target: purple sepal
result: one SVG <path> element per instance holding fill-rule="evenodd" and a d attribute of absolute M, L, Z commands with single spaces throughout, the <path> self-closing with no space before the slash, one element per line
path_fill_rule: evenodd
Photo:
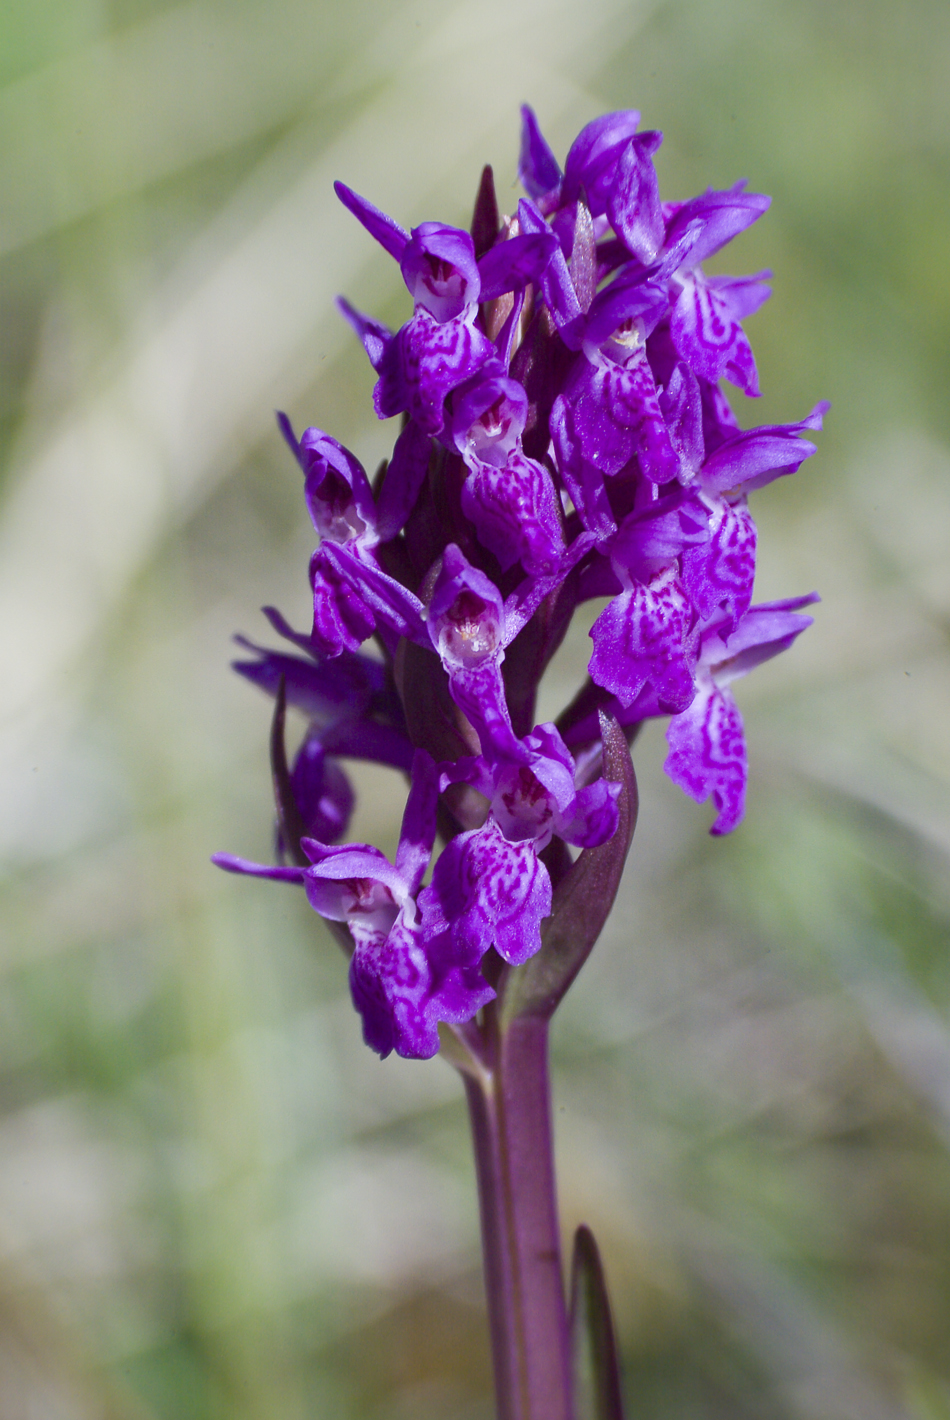
<path fill-rule="evenodd" d="M 365 228 L 395 260 L 400 261 L 410 238 L 408 233 L 396 223 L 393 219 L 341 182 L 335 181 L 334 190 L 343 204 L 361 223 Z"/>
<path fill-rule="evenodd" d="M 720 498 L 713 501 L 710 515 L 708 543 L 685 549 L 682 559 L 682 582 L 693 605 L 701 618 L 705 620 L 720 606 L 728 612 L 733 626 L 742 618 L 750 606 L 754 583 L 757 534 L 755 524 L 744 499 L 735 504 Z"/>
<path fill-rule="evenodd" d="M 401 272 L 418 310 L 422 306 L 439 324 L 454 319 L 470 311 L 479 300 L 480 288 L 479 268 L 476 262 L 473 239 L 468 232 L 436 222 L 426 222 L 412 229 L 411 237 L 401 256 Z"/>
<path fill-rule="evenodd" d="M 664 225 L 659 193 L 658 180 L 651 156 L 661 144 L 662 134 L 647 131 L 631 138 L 619 155 L 607 202 L 607 213 L 614 229 L 634 256 L 647 265 L 654 260 L 664 240 Z"/>
<path fill-rule="evenodd" d="M 690 618 L 690 605 L 674 567 L 656 574 L 646 585 L 638 583 L 616 597 L 598 617 L 589 633 L 595 646 L 588 670 L 594 682 L 615 695 L 623 707 L 629 706 L 648 682 L 653 686 L 661 706 L 667 713 L 682 710 L 692 699 L 695 689 L 687 640 Z"/>
<path fill-rule="evenodd" d="M 580 330 L 583 314 L 563 252 L 556 246 L 543 273 L 541 284 L 544 297 L 562 337 L 572 349 L 579 348 Z M 521 232 L 538 235 L 550 232 L 543 216 L 529 200 L 522 199 L 519 203 L 518 218 Z"/>
<path fill-rule="evenodd" d="M 542 231 L 523 233 L 497 243 L 479 260 L 478 267 L 481 283 L 481 301 L 488 301 L 506 293 L 520 290 L 530 283 L 539 283 L 558 246 L 556 238 L 548 227 Z"/>
<path fill-rule="evenodd" d="M 288 882 L 299 883 L 304 880 L 306 869 L 295 866 L 278 866 L 262 865 L 227 853 L 217 853 L 212 856 L 210 861 L 215 865 L 229 872 Z"/>
<path fill-rule="evenodd" d="M 616 111 L 597 118 L 584 127 L 570 148 L 565 165 L 565 196 L 573 197 L 584 187 L 589 208 L 594 217 L 604 214 L 613 189 L 617 165 L 621 155 L 629 142 L 635 135 L 640 116 L 638 111 Z"/>
<path fill-rule="evenodd" d="M 400 340 L 388 328 L 359 312 L 342 297 L 338 297 L 336 303 L 339 310 L 361 340 L 371 365 L 379 377 L 373 393 L 375 411 L 379 418 L 389 418 L 404 411 L 408 405 L 408 396 L 404 386 Z"/>
<path fill-rule="evenodd" d="M 341 716 L 361 715 L 366 711 L 373 696 L 383 689 L 383 666 L 369 658 L 345 653 L 330 661 L 315 661 L 265 649 L 243 637 L 235 637 L 236 642 L 259 657 L 258 661 L 233 661 L 232 669 L 271 695 L 276 695 L 281 677 L 285 680 L 287 701 L 323 726 Z M 308 649 L 313 649 L 308 636 L 306 643 Z"/>
<path fill-rule="evenodd" d="M 754 357 L 740 323 L 742 311 L 748 308 L 750 294 L 747 283 L 741 281 L 734 292 L 731 278 L 724 284 L 715 284 L 719 277 L 708 281 L 700 271 L 679 273 L 681 289 L 672 313 L 670 328 L 676 349 L 697 375 L 713 383 L 724 376 L 749 396 L 758 396 L 760 392 Z"/>
<path fill-rule="evenodd" d="M 519 560 L 527 574 L 553 571 L 565 553 L 557 493 L 550 475 L 546 468 L 516 450 L 501 469 L 480 464 L 472 468 L 462 488 L 461 503 L 463 511 L 475 526 L 480 543 L 496 556 L 505 571 Z"/>
<path fill-rule="evenodd" d="M 540 131 L 535 114 L 527 104 L 521 107 L 522 124 L 518 179 L 532 198 L 540 198 L 556 189 L 562 180 L 561 170 L 553 153 Z"/>
<path fill-rule="evenodd" d="M 336 544 L 328 542 L 322 544 L 313 554 L 310 565 L 310 578 L 313 595 L 313 624 L 311 639 L 316 651 L 332 659 L 345 651 L 355 652 L 372 633 L 375 627 L 375 618 L 366 601 L 347 579 L 342 576 L 333 554 L 338 551 Z"/>
<path fill-rule="evenodd" d="M 736 488 L 747 492 L 764 486 L 778 477 L 794 473 L 804 460 L 816 452 L 816 445 L 798 436 L 804 431 L 821 429 L 824 414 L 830 406 L 821 400 L 804 420 L 789 425 L 763 426 L 746 431 L 738 431 L 718 447 L 706 461 L 701 470 L 702 487 L 711 493 L 725 493 Z"/>
<path fill-rule="evenodd" d="M 331 844 L 336 843 L 346 832 L 355 802 L 355 795 L 347 776 L 336 761 L 328 756 L 319 734 L 310 733 L 305 738 L 297 754 L 290 775 L 290 786 L 305 834 Z M 279 854 L 283 847 L 278 844 Z"/>
<path fill-rule="evenodd" d="M 766 195 L 744 192 L 745 179 L 730 189 L 718 191 L 709 189 L 703 194 L 686 202 L 667 206 L 666 243 L 668 247 L 675 243 L 689 226 L 699 219 L 701 234 L 692 249 L 690 258 L 693 263 L 702 262 L 755 222 L 769 207 L 771 199 Z"/>

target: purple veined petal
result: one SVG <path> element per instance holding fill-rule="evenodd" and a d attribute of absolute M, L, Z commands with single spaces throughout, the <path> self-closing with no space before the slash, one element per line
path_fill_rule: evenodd
<path fill-rule="evenodd" d="M 423 929 L 429 924 L 450 933 L 459 959 L 477 961 L 493 944 L 505 960 L 518 965 L 540 949 L 540 923 L 551 910 L 551 885 L 549 876 L 530 843 L 510 843 L 490 818 L 483 827 L 457 836 L 446 847 L 437 861 L 430 886 L 419 895 L 419 907 L 423 914 Z"/>
<path fill-rule="evenodd" d="M 381 542 L 388 542 L 401 531 L 414 507 L 428 470 L 432 449 L 430 438 L 415 421 L 410 420 L 397 439 L 384 478 L 379 497 L 377 531 Z"/>
<path fill-rule="evenodd" d="M 299 883 L 305 880 L 306 869 L 294 866 L 276 866 L 262 865 L 230 854 L 218 853 L 211 856 L 211 862 L 226 871 L 238 874 L 261 877 L 281 881 Z"/>
<path fill-rule="evenodd" d="M 451 430 L 454 444 L 470 467 L 485 464 L 498 468 L 503 467 L 518 444 L 526 422 L 528 403 L 524 389 L 517 381 L 499 372 L 490 372 L 479 378 L 465 390 L 457 392 L 453 404 Z"/>
<path fill-rule="evenodd" d="M 709 190 L 696 198 L 675 206 L 667 225 L 666 240 L 667 246 L 675 243 L 690 224 L 699 220 L 702 224 L 702 234 L 693 247 L 689 257 L 692 263 L 701 262 L 719 250 L 741 232 L 753 224 L 770 206 L 771 199 L 766 195 L 744 192 L 745 183 L 743 179 L 731 189 L 719 191 Z"/>
<path fill-rule="evenodd" d="M 731 633 L 724 638 L 721 631 L 728 628 L 717 625 L 702 633 L 699 661 L 701 666 L 706 667 L 715 684 L 721 687 L 748 673 L 758 665 L 789 648 L 801 633 L 812 624 L 813 618 L 795 613 L 801 608 L 821 600 L 815 592 L 802 597 L 751 607 Z"/>
<path fill-rule="evenodd" d="M 539 198 L 553 191 L 559 186 L 562 176 L 560 168 L 552 151 L 541 133 L 535 114 L 527 104 L 521 107 L 522 128 L 518 175 L 519 181 L 532 198 Z"/>
<path fill-rule="evenodd" d="M 739 322 L 733 315 L 726 300 L 717 291 L 710 287 L 699 273 L 681 275 L 683 285 L 671 317 L 671 333 L 678 352 L 696 374 L 714 384 L 724 375 L 748 396 L 760 395 L 755 364 L 751 349 Z"/>
<path fill-rule="evenodd" d="M 678 712 L 691 702 L 695 689 L 691 663 L 686 644 L 689 619 L 689 602 L 673 567 L 656 575 L 647 585 L 638 583 L 614 599 L 596 620 L 589 634 L 595 645 L 588 671 L 595 682 L 617 697 L 622 707 L 630 706 L 648 682 L 655 688 L 660 705 L 668 711 Z"/>
<path fill-rule="evenodd" d="M 376 510 L 368 478 L 358 459 L 338 441 L 317 428 L 308 428 L 298 443 L 298 460 L 305 475 L 305 498 L 314 528 L 322 538 L 339 544 L 355 541 L 365 544 L 375 544 Z"/>
<path fill-rule="evenodd" d="M 558 470 L 569 497 L 585 529 L 600 539 L 607 539 L 617 528 L 607 495 L 603 470 L 584 457 L 584 437 L 585 423 L 583 410 L 578 424 L 578 402 L 572 389 L 570 399 L 559 393 L 554 402 L 550 418 L 550 428 L 556 454 Z"/>
<path fill-rule="evenodd" d="M 426 310 L 417 310 L 415 316 L 399 333 L 403 360 L 403 373 L 407 391 L 407 406 L 423 431 L 432 435 L 438 434 L 444 426 L 444 403 L 449 394 L 482 370 L 498 366 L 498 357 L 494 345 L 483 333 L 461 318 L 438 323 Z"/>
<path fill-rule="evenodd" d="M 434 1023 L 425 1016 L 424 1002 L 429 986 L 429 969 L 425 954 L 418 945 L 404 951 L 401 940 L 393 941 L 391 932 L 385 936 L 359 941 L 350 960 L 349 983 L 354 1007 L 361 1018 L 364 1042 L 384 1060 L 396 1047 L 401 1055 L 411 1058 L 431 1058 L 438 1051 L 438 1036 Z"/>
<path fill-rule="evenodd" d="M 405 411 L 409 406 L 409 397 L 404 378 L 400 337 L 384 326 L 359 312 L 342 297 L 338 297 L 336 303 L 339 310 L 361 340 L 370 363 L 379 376 L 374 392 L 374 407 L 379 418 L 388 418 Z"/>
<path fill-rule="evenodd" d="M 495 555 L 504 571 L 520 560 L 525 572 L 542 574 L 553 570 L 565 555 L 557 492 L 547 468 L 515 451 L 502 469 L 476 465 L 470 472 L 463 485 L 461 495 L 462 511 L 474 524 L 480 543 Z"/>
<path fill-rule="evenodd" d="M 685 484 L 691 483 L 703 462 L 705 451 L 703 431 L 703 402 L 699 381 L 688 365 L 678 360 L 671 371 L 659 398 L 660 407 L 668 427 L 671 442 L 681 461 L 680 480 Z"/>
<path fill-rule="evenodd" d="M 425 750 L 417 749 L 413 761 L 411 783 L 401 827 L 395 862 L 396 870 L 401 876 L 409 894 L 413 896 L 417 892 L 430 859 L 436 831 L 436 818 L 439 783 L 435 764 L 431 756 Z"/>
<path fill-rule="evenodd" d="M 703 439 L 707 460 L 725 442 L 739 432 L 739 424 L 726 395 L 717 384 L 699 378 L 699 385 L 702 402 L 703 420 Z"/>
<path fill-rule="evenodd" d="M 310 578 L 313 595 L 314 618 L 311 639 L 315 648 L 325 657 L 335 658 L 345 651 L 355 652 L 373 632 L 376 623 L 373 610 L 358 588 L 342 575 L 338 564 L 332 554 L 337 551 L 335 543 L 325 542 L 317 549 L 311 558 Z"/>
<path fill-rule="evenodd" d="M 672 445 L 645 350 L 640 346 L 622 366 L 606 360 L 596 365 L 586 361 L 579 365 L 565 392 L 565 399 L 573 404 L 572 423 L 583 459 L 607 477 L 616 476 L 636 455 L 643 473 L 652 483 L 661 484 L 676 478 L 680 470 L 680 461 Z"/>
<path fill-rule="evenodd" d="M 671 719 L 666 735 L 671 750 L 663 767 L 668 776 L 694 800 L 702 803 L 711 795 L 718 813 L 709 832 L 719 835 L 731 832 L 743 817 L 747 772 L 747 758 L 742 718 L 730 692 L 707 682 L 700 687 L 693 702 L 682 712 Z"/>
<path fill-rule="evenodd" d="M 588 205 L 593 216 L 606 212 L 619 156 L 635 133 L 640 119 L 639 111 L 629 110 L 611 113 L 597 118 L 583 128 L 569 150 L 565 165 L 565 190 L 571 197 L 582 187 L 586 190 Z"/>
<path fill-rule="evenodd" d="M 478 266 L 481 283 L 481 301 L 488 301 L 507 293 L 522 290 L 526 285 L 539 283 L 558 246 L 557 240 L 549 227 L 539 231 L 521 234 L 496 243 L 479 261 Z"/>
<path fill-rule="evenodd" d="M 692 603 L 701 618 L 706 619 L 720 606 L 727 609 L 734 625 L 744 616 L 750 606 L 754 583 L 757 534 L 755 525 L 744 499 L 735 504 L 719 498 L 714 500 L 710 518 L 708 543 L 685 549 L 682 559 L 682 582 Z"/>
<path fill-rule="evenodd" d="M 572 845 L 583 848 L 596 847 L 610 839 L 616 831 L 619 819 L 617 803 L 622 787 L 619 783 L 608 782 L 602 778 L 578 791 L 569 811 L 562 816 L 556 830 L 559 836 Z"/>
<path fill-rule="evenodd" d="M 700 471 L 703 488 L 714 493 L 724 493 L 736 488 L 748 491 L 763 487 L 778 477 L 794 473 L 804 460 L 816 452 L 816 445 L 798 436 L 805 430 L 821 429 L 823 416 L 829 407 L 827 401 L 822 401 L 800 422 L 787 425 L 765 426 L 735 433 L 712 453 Z"/>
<path fill-rule="evenodd" d="M 361 223 L 365 228 L 396 261 L 400 261 L 410 239 L 408 233 L 396 223 L 393 219 L 341 182 L 336 181 L 333 188 L 341 202 Z"/>
<path fill-rule="evenodd" d="M 607 200 L 607 213 L 614 229 L 631 252 L 645 264 L 655 260 L 664 239 L 664 226 L 659 194 L 658 180 L 651 156 L 659 145 L 661 135 L 648 132 L 633 136 L 619 154 L 614 178 Z"/>
<path fill-rule="evenodd" d="M 429 640 L 425 635 L 422 604 L 410 591 L 367 558 L 358 558 L 346 549 L 330 543 L 321 546 L 319 551 L 324 561 L 372 614 L 399 635 L 427 646 Z"/>
<path fill-rule="evenodd" d="M 472 237 L 468 232 L 436 222 L 426 222 L 412 229 L 411 237 L 402 254 L 400 264 L 403 277 L 417 307 L 422 307 L 439 323 L 453 320 L 467 312 L 479 301 L 480 279 Z"/>

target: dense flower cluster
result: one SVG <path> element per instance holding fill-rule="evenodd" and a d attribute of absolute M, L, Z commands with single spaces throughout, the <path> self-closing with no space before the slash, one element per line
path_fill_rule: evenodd
<path fill-rule="evenodd" d="M 303 883 L 314 910 L 350 931 L 352 990 L 368 1043 L 381 1053 L 427 1056 L 438 1050 L 438 1022 L 466 1022 L 495 995 L 483 969 L 486 952 L 518 965 L 537 953 L 555 882 L 571 864 L 565 844 L 592 849 L 616 831 L 618 786 L 602 778 L 599 711 L 611 714 L 630 734 L 646 717 L 669 716 L 667 774 L 697 801 L 714 800 L 714 833 L 729 832 L 742 817 L 746 775 L 743 727 L 729 684 L 790 644 L 810 622 L 800 611 L 814 596 L 752 607 L 757 537 L 746 495 L 798 467 L 815 449 L 802 434 L 820 427 L 824 404 L 798 423 L 741 430 L 718 383 L 724 377 L 749 397 L 759 393 L 755 362 L 741 322 L 767 299 L 764 277 L 706 276 L 701 263 L 761 216 L 769 200 L 737 186 L 678 203 L 661 203 L 653 158 L 662 135 L 638 130 L 637 112 L 612 113 L 583 128 L 561 169 L 526 107 L 519 174 L 526 193 L 513 216 L 499 216 L 489 168 L 483 177 L 470 232 L 428 221 L 409 232 L 343 184 L 335 185 L 340 200 L 396 261 L 415 304 L 411 318 L 395 333 L 340 301 L 378 377 L 373 397 L 379 418 L 403 417 L 392 456 L 372 482 L 352 452 L 315 427 L 298 440 L 285 416 L 280 425 L 303 473 L 306 502 L 320 540 L 310 565 L 314 612 L 310 634 L 296 634 L 272 608 L 270 622 L 303 656 L 258 649 L 236 669 L 279 698 L 275 757 L 282 866 L 268 868 L 220 854 L 221 867 Z M 407 771 L 411 786 L 394 864 L 371 845 L 342 845 L 353 796 L 338 760 L 349 755 Z M 536 688 L 579 603 L 608 598 L 593 626 L 589 679 L 556 724 L 534 724 Z M 290 770 L 283 760 L 283 699 L 309 716 L 310 728 Z M 424 887 L 438 826 L 446 842 Z M 382 659 L 360 650 L 374 636 Z"/>

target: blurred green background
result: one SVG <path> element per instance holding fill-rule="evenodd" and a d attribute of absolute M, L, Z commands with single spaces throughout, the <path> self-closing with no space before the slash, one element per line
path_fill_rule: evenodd
<path fill-rule="evenodd" d="M 372 375 L 331 305 L 339 289 L 383 320 L 403 320 L 408 302 L 394 267 L 332 198 L 339 176 L 408 225 L 430 217 L 465 223 L 483 161 L 494 163 L 503 206 L 514 205 L 519 102 L 530 101 L 560 156 L 582 124 L 606 109 L 635 106 L 667 135 L 657 163 L 667 199 L 747 178 L 774 206 L 717 269 L 775 269 L 775 297 L 748 325 L 766 394 L 742 422 L 797 420 L 822 396 L 834 403 L 817 458 L 752 500 L 761 531 L 759 599 L 821 590 L 816 625 L 791 652 L 739 686 L 753 765 L 747 822 L 728 842 L 707 837 L 709 817 L 664 780 L 661 726 L 640 739 L 641 824 L 620 904 L 557 1026 L 556 1113 L 565 1228 L 589 1221 L 609 1260 L 632 1420 L 946 1420 L 950 1415 L 950 397 L 950 9 L 944 0 L 585 0 L 349 0 L 193 0 L 6 0 L 0 12 L 0 844 L 0 1420 L 488 1420 L 491 1410 L 473 1179 L 459 1087 L 444 1063 L 379 1062 L 361 1045 L 338 950 L 295 892 L 214 873 L 212 850 L 269 854 L 268 702 L 227 670 L 232 630 L 263 636 L 262 602 L 305 624 L 311 530 L 272 409 L 329 429 L 373 466 L 393 437 L 371 414 Z M 392 844 L 400 786 L 361 770 L 354 836 Z M 547 715 L 571 692 L 588 645 L 581 627 L 544 691 Z"/>

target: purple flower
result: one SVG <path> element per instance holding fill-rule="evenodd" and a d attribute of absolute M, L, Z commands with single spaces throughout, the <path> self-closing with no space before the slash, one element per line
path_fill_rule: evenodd
<path fill-rule="evenodd" d="M 392 453 L 371 482 L 358 459 L 326 431 L 309 427 L 298 441 L 285 415 L 279 425 L 303 472 L 305 500 L 320 542 L 310 561 L 313 629 L 298 635 L 271 609 L 268 617 L 296 654 L 257 649 L 237 669 L 276 698 L 271 744 L 282 866 L 268 867 L 221 856 L 221 867 L 303 884 L 311 904 L 352 946 L 350 982 L 367 1041 L 381 1054 L 433 1055 L 440 1025 L 462 1026 L 517 978 L 546 1000 L 551 969 L 540 957 L 543 921 L 548 949 L 586 932 L 579 882 L 620 881 L 612 840 L 621 819 L 630 833 L 630 791 L 595 776 L 602 757 L 617 771 L 627 734 L 646 717 L 669 717 L 667 772 L 690 796 L 716 804 L 715 833 L 730 831 L 742 817 L 746 777 L 744 733 L 730 682 L 789 645 L 810 621 L 798 612 L 814 597 L 752 607 L 758 538 L 748 496 L 809 458 L 825 404 L 797 423 L 742 430 L 719 383 L 725 377 L 750 397 L 759 394 L 758 373 L 742 323 L 769 295 L 766 276 L 707 276 L 702 265 L 764 213 L 769 199 L 736 186 L 662 203 L 653 159 L 662 139 L 631 109 L 599 117 L 581 129 L 561 167 L 530 108 L 523 108 L 519 173 L 527 193 L 510 216 L 500 216 L 490 168 L 482 176 L 470 232 L 432 219 L 408 230 L 342 183 L 335 188 L 345 206 L 397 264 L 412 299 L 412 314 L 396 331 L 339 300 L 377 375 L 373 398 L 379 418 L 403 417 Z M 395 862 L 369 844 L 342 844 L 353 802 L 342 763 L 349 757 L 373 760 L 412 776 Z M 554 725 L 533 726 L 539 685 L 580 601 L 605 598 L 593 622 L 589 679 Z M 284 704 L 303 712 L 308 725 L 290 766 L 284 748 Z M 480 965 L 491 947 L 513 970 L 485 981 Z M 444 843 L 424 887 L 438 823 Z"/>
<path fill-rule="evenodd" d="M 442 773 L 442 785 L 466 783 L 480 791 L 490 804 L 484 825 L 452 839 L 438 859 L 431 884 L 419 898 L 426 933 L 441 942 L 448 940 L 460 958 L 478 960 L 491 945 L 508 963 L 522 964 L 540 949 L 540 923 L 550 913 L 552 888 L 548 871 L 540 855 L 555 835 L 576 846 L 595 847 L 610 838 L 616 830 L 618 785 L 601 780 L 577 790 L 574 761 L 554 725 L 542 725 L 514 747 L 515 757 L 491 761 L 483 757 L 460 761 Z"/>
<path fill-rule="evenodd" d="M 816 593 L 803 597 L 752 607 L 728 635 L 726 617 L 715 619 L 701 631 L 696 673 L 697 693 L 689 707 L 671 719 L 666 735 L 671 749 L 664 768 L 671 779 L 699 803 L 711 796 L 718 813 L 710 832 L 723 835 L 735 828 L 743 816 L 747 771 L 743 722 L 728 685 L 761 663 L 787 649 L 812 622 L 811 617 L 794 614 L 802 607 L 818 601 Z"/>

